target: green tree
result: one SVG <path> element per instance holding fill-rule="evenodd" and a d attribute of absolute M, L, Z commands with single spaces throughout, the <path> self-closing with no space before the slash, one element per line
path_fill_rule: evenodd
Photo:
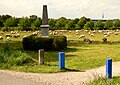
<path fill-rule="evenodd" d="M 91 20 L 85 23 L 87 24 L 84 25 L 84 29 L 89 30 L 94 30 L 94 22 L 92 22 Z"/>
<path fill-rule="evenodd" d="M 75 24 L 73 20 L 69 20 L 69 21 L 65 26 L 66 30 L 67 29 L 73 30 L 75 28 Z"/>
<path fill-rule="evenodd" d="M 105 23 L 104 27 L 107 31 L 107 29 L 112 29 L 113 25 L 113 21 L 111 20 L 107 20 Z"/>
<path fill-rule="evenodd" d="M 49 19 L 48 22 L 49 26 L 50 24 L 50 29 L 53 30 L 55 30 L 55 26 L 56 20 L 54 19 Z"/>
<path fill-rule="evenodd" d="M 1 27 L 5 26 L 3 24 L 3 22 L 0 14 L 0 27 Z"/>
<path fill-rule="evenodd" d="M 7 19 L 13 17 L 9 15 L 3 15 L 2 14 L 1 19 L 4 23 Z"/>
<path fill-rule="evenodd" d="M 98 20 L 95 24 L 95 28 L 98 30 L 103 30 L 104 28 L 104 24 L 102 20 Z"/>
<path fill-rule="evenodd" d="M 114 22 L 114 29 L 120 29 L 120 20 L 118 19 L 117 18 Z"/>
<path fill-rule="evenodd" d="M 83 28 L 87 21 L 91 20 L 87 18 L 83 16 L 84 17 L 81 17 L 76 25 L 76 29 L 83 29 Z"/>
<path fill-rule="evenodd" d="M 16 27 L 18 23 L 17 22 L 15 18 L 16 17 L 10 17 L 12 18 L 8 18 L 4 23 L 4 27 Z"/>
<path fill-rule="evenodd" d="M 0 27 L 3 27 L 4 26 L 2 20 L 0 20 Z"/>
<path fill-rule="evenodd" d="M 74 18 L 76 19 L 73 19 L 74 24 L 77 24 L 79 22 L 79 18 Z"/>
<path fill-rule="evenodd" d="M 32 24 L 38 17 L 36 16 L 38 15 L 32 15 L 28 17 L 30 17 L 30 20 Z"/>
<path fill-rule="evenodd" d="M 39 28 L 42 23 L 42 22 L 41 18 L 37 18 L 31 25 L 32 29 L 35 30 L 39 29 Z"/>
<path fill-rule="evenodd" d="M 68 22 L 65 20 L 68 20 L 64 17 L 62 17 L 58 19 L 57 20 L 55 24 L 56 29 L 64 29 L 65 28 L 65 24 Z"/>
<path fill-rule="evenodd" d="M 18 25 L 19 26 L 21 30 L 30 30 L 31 24 L 31 22 L 28 17 L 23 18 L 25 17 L 21 18 Z"/>

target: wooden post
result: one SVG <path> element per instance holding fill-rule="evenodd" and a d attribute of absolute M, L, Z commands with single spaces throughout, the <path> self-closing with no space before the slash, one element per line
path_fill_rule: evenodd
<path fill-rule="evenodd" d="M 44 64 L 44 49 L 40 49 L 38 54 L 39 56 L 39 64 L 42 65 Z"/>

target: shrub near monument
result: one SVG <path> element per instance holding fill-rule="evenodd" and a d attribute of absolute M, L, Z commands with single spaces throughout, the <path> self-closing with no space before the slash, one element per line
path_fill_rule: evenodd
<path fill-rule="evenodd" d="M 53 50 L 60 50 L 58 51 L 65 50 L 67 47 L 67 40 L 66 36 L 51 36 L 53 39 L 53 46 L 54 46 Z"/>
<path fill-rule="evenodd" d="M 32 35 L 24 38 L 23 39 L 22 44 L 24 49 L 27 50 L 38 51 L 39 49 L 43 49 L 47 51 L 53 50 L 60 51 L 65 50 L 67 47 L 67 40 L 66 36 L 56 36 L 44 37 L 40 37 Z"/>

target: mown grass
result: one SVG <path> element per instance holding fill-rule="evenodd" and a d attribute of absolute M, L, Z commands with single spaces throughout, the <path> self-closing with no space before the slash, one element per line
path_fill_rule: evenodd
<path fill-rule="evenodd" d="M 86 44 L 85 42 L 85 44 L 74 46 L 68 46 L 67 50 L 65 52 L 66 58 L 66 62 L 65 67 L 70 70 L 62 70 L 63 71 L 69 71 L 84 70 L 94 68 L 104 65 L 105 65 L 105 62 L 106 58 L 112 58 L 114 62 L 115 61 L 119 61 L 120 59 L 119 55 L 120 55 L 119 49 L 120 51 L 120 45 L 118 44 L 111 44 L 113 45 L 105 44 Z M 60 72 L 61 70 L 59 70 L 58 65 L 58 53 L 60 52 L 56 51 L 45 51 L 45 65 L 38 65 L 38 52 L 34 51 L 34 52 L 29 51 L 25 51 L 21 48 L 20 50 L 20 47 L 19 46 L 20 51 L 22 49 L 22 52 L 26 53 L 29 56 L 33 58 L 36 62 L 35 61 L 33 65 L 26 65 L 28 64 L 20 66 L 18 65 L 14 65 L 8 68 L 2 68 L 5 69 L 12 69 L 17 71 L 34 72 L 43 72 L 47 73 L 56 72 Z M 17 47 L 18 47 L 17 45 L 13 44 L 9 44 L 12 49 L 11 45 L 13 45 Z"/>
<path fill-rule="evenodd" d="M 112 38 L 113 33 L 112 35 L 107 38 L 109 38 L 109 42 L 107 43 L 101 43 L 101 39 L 103 38 L 103 34 L 101 33 L 96 33 L 95 37 L 90 37 L 87 32 L 83 32 L 78 35 L 75 34 L 75 31 L 72 31 L 72 34 L 68 32 L 67 33 L 63 33 L 63 35 L 66 35 L 68 40 L 68 47 L 65 51 L 65 65 L 66 69 L 62 70 L 59 70 L 58 65 L 58 55 L 59 51 L 45 51 L 45 65 L 38 65 L 38 52 L 36 51 L 25 51 L 22 47 L 22 42 L 21 44 L 23 34 L 24 35 L 29 35 L 33 33 L 24 33 L 20 32 L 20 35 L 22 35 L 20 38 L 12 38 L 12 40 L 10 41 L 4 40 L 2 41 L 1 39 L 0 44 L 0 50 L 4 50 L 4 49 L 6 45 L 6 41 L 7 41 L 7 44 L 12 51 L 20 51 L 24 53 L 28 56 L 32 58 L 35 61 L 31 63 L 33 64 L 15 65 L 14 65 L 7 67 L 3 67 L 3 63 L 0 63 L 0 69 L 8 69 L 12 70 L 28 72 L 49 73 L 57 72 L 68 71 L 77 71 L 89 69 L 98 67 L 106 64 L 105 63 L 106 58 L 112 58 L 114 63 L 114 61 L 120 61 L 120 54 L 119 50 L 120 50 L 119 36 L 115 36 L 115 34 Z M 91 44 L 85 43 L 84 44 L 83 39 L 79 39 L 79 35 L 82 34 L 84 34 L 90 38 L 96 40 L 96 42 Z M 69 40 L 76 40 L 75 42 L 71 43 L 70 44 Z M 4 65 L 6 64 L 5 62 Z M 113 38 L 114 36 L 114 40 Z M 117 43 L 114 43 L 115 42 Z"/>
<path fill-rule="evenodd" d="M 116 77 L 111 78 L 113 79 L 101 78 L 97 79 L 92 82 L 91 82 L 86 85 L 120 85 L 120 77 L 116 76 Z"/>
<path fill-rule="evenodd" d="M 112 58 L 114 62 L 115 61 L 120 60 L 120 56 L 119 58 L 120 52 L 119 53 L 120 47 L 120 45 L 109 45 L 103 44 L 99 45 L 93 44 L 95 45 L 91 44 L 93 45 L 86 45 L 75 47 L 76 49 L 77 47 L 77 51 L 73 52 L 67 52 L 66 50 L 66 56 L 70 56 L 68 58 L 69 61 L 66 61 L 66 67 L 68 68 L 72 67 L 72 68 L 81 70 L 93 68 L 98 67 L 105 64 L 106 57 L 107 58 Z M 71 46 L 71 48 L 74 48 L 74 46 Z"/>

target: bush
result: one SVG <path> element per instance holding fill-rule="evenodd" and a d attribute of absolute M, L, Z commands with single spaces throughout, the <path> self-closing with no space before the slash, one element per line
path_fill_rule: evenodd
<path fill-rule="evenodd" d="M 53 39 L 49 37 L 41 37 L 33 36 L 34 35 L 27 37 L 23 38 L 22 45 L 23 43 L 23 48 L 26 50 L 31 50 L 36 51 L 40 49 L 49 50 L 52 48 Z"/>
<path fill-rule="evenodd" d="M 53 49 L 56 50 L 61 50 L 59 51 L 64 50 L 67 48 L 67 40 L 65 36 L 52 36 L 53 38 Z"/>
<path fill-rule="evenodd" d="M 47 51 L 52 50 L 64 50 L 67 46 L 67 40 L 65 36 L 56 36 L 44 37 L 40 37 L 32 35 L 24 38 L 23 37 L 22 45 L 23 43 L 23 48 L 26 50 L 38 51 L 39 49 L 43 49 Z"/>
<path fill-rule="evenodd" d="M 36 62 L 31 58 L 33 57 L 31 57 L 27 54 L 25 52 L 19 51 L 12 51 L 11 49 L 10 53 L 8 50 L 8 52 L 0 51 L 0 62 L 1 66 L 0 67 L 5 68 L 9 68 L 16 65 L 18 66 L 27 65 L 32 65 Z"/>
<path fill-rule="evenodd" d="M 32 57 L 29 56 L 25 53 L 20 51 L 16 51 L 14 52 L 8 57 L 7 58 L 7 63 L 11 65 L 19 65 L 20 66 L 26 64 L 33 63 L 34 62 L 32 58 Z"/>

